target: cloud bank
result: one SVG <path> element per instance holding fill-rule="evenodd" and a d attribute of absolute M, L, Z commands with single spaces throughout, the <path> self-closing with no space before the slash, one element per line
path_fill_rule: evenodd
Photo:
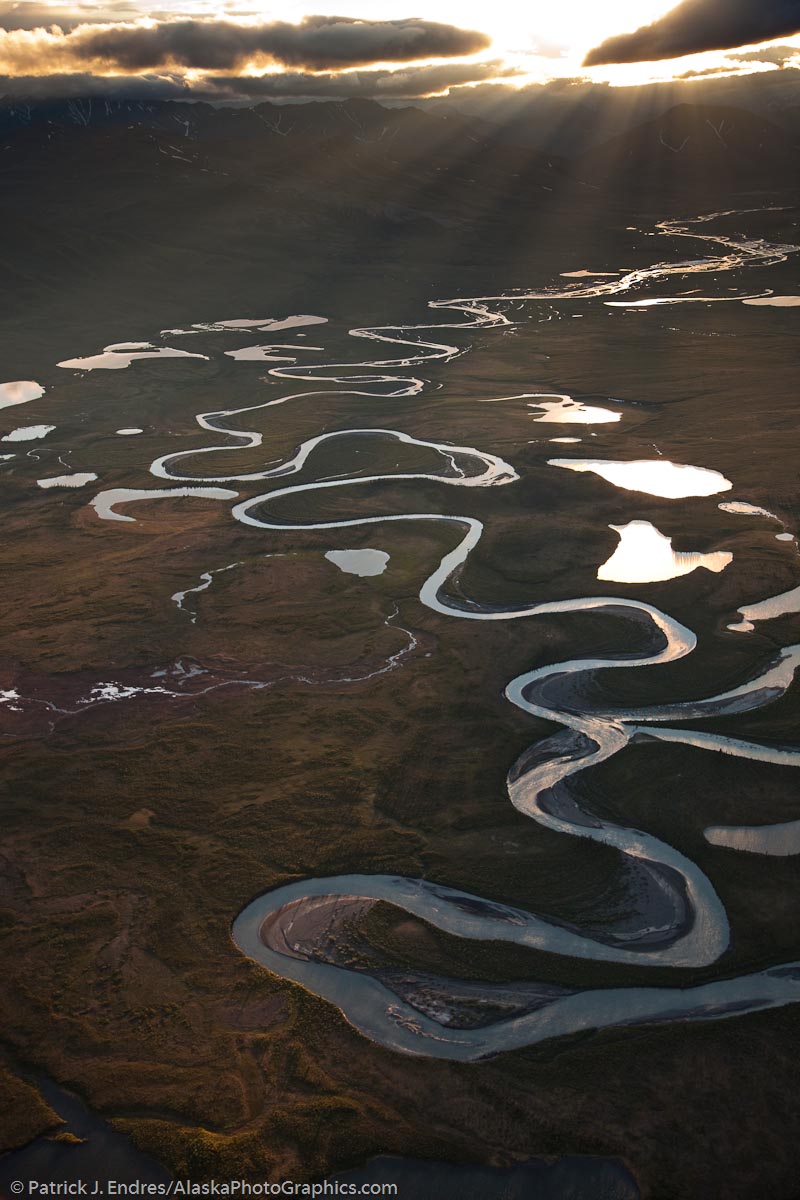
<path fill-rule="evenodd" d="M 279 21 L 262 24 L 243 24 L 222 20 L 169 20 L 147 25 L 124 23 L 104 25 L 83 24 L 70 31 L 43 28 L 0 32 L 0 69 L 10 75 L 26 73 L 33 75 L 80 69 L 137 72 L 185 69 L 212 71 L 238 71 L 250 65 L 269 64 L 318 71 L 472 55 L 487 48 L 491 41 L 484 33 L 417 18 L 379 21 L 333 16 L 308 16 L 296 25 Z"/>
<path fill-rule="evenodd" d="M 506 79 L 521 74 L 518 68 L 507 68 L 499 60 L 475 63 L 450 63 L 396 70 L 381 69 L 363 70 L 339 74 L 335 73 L 312 74 L 291 71 L 253 76 L 210 76 L 203 82 L 210 94 L 218 98 L 225 96 L 232 98 L 316 98 L 345 99 L 355 97 L 382 99 L 412 99 L 444 93 L 450 88 L 498 79 Z"/>
<path fill-rule="evenodd" d="M 794 60 L 800 57 L 800 46 L 784 45 L 777 45 L 743 53 L 728 55 L 728 59 L 735 63 L 750 63 L 757 62 L 770 64 L 782 68 Z"/>
<path fill-rule="evenodd" d="M 630 33 L 611 37 L 590 51 L 583 62 L 589 66 L 669 59 L 705 51 L 726 49 L 763 42 L 800 32 L 800 0 L 685 0 L 659 20 Z"/>
<path fill-rule="evenodd" d="M 68 8 L 37 0 L 0 0 L 0 30 L 10 31 L 21 30 L 32 30 L 57 25 L 63 30 L 69 30 L 89 22 L 112 22 L 142 16 L 128 0 L 109 0 L 104 4 L 71 4 Z"/>
<path fill-rule="evenodd" d="M 381 99 L 414 99 L 447 93 L 448 89 L 512 78 L 520 74 L 519 68 L 508 68 L 498 60 L 473 63 L 444 63 L 427 66 L 396 69 L 371 69 L 342 73 L 312 73 L 288 71 L 258 75 L 211 75 L 189 82 L 179 74 L 156 74 L 105 76 L 84 72 L 14 76 L 0 75 L 0 97 L 36 100 L 102 97 L 110 99 L 170 99 L 214 101 L 288 99 L 347 99 L 355 97 Z"/>

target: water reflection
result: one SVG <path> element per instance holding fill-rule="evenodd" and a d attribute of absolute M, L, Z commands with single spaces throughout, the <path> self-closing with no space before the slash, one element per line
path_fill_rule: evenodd
<path fill-rule="evenodd" d="M 263 361 L 292 363 L 296 361 L 296 355 L 282 355 L 275 353 L 277 347 L 269 345 L 254 345 L 224 352 L 225 355 L 239 361 Z"/>
<path fill-rule="evenodd" d="M 0 439 L 4 442 L 19 442 L 39 439 L 44 437 L 56 428 L 54 425 L 41 424 L 16 428 Z"/>
<path fill-rule="evenodd" d="M 693 496 L 707 496 L 728 490 L 732 487 L 732 483 L 717 471 L 706 468 L 674 463 L 664 459 L 621 462 L 611 460 L 575 459 L 551 459 L 547 464 L 579 472 L 590 472 L 598 475 L 609 483 L 621 488 L 666 498 L 679 498 Z"/>
<path fill-rule="evenodd" d="M 700 303 L 728 302 L 739 298 L 737 297 L 713 297 L 693 295 L 686 296 L 664 297 L 635 300 L 604 302 L 605 306 L 612 307 L 637 308 L 646 308 L 664 305 L 672 305 L 684 303 Z M 752 301 L 744 300 L 745 304 Z"/>
<path fill-rule="evenodd" d="M 800 854 L 800 820 L 764 826 L 710 826 L 703 832 L 708 843 L 746 852 L 778 857 L 786 857 Z"/>
<path fill-rule="evenodd" d="M 627 583 L 642 583 L 662 581 L 686 575 L 701 566 L 718 574 L 729 565 L 733 557 L 730 552 L 720 551 L 708 553 L 674 551 L 671 540 L 648 521 L 635 520 L 625 525 L 608 527 L 619 534 L 620 543 L 614 553 L 598 570 L 597 579 Z"/>
<path fill-rule="evenodd" d="M 0 409 L 28 402 L 44 395 L 45 390 L 39 383 L 29 381 L 13 381 L 0 384 Z"/>
<path fill-rule="evenodd" d="M 589 424 L 618 422 L 623 414 L 598 406 L 591 406 L 565 395 L 558 395 L 549 398 L 541 397 L 527 407 L 544 410 L 541 415 L 534 417 L 535 422 L 551 422 Z"/>
<path fill-rule="evenodd" d="M 162 335 L 172 336 L 197 332 L 236 331 L 255 329 L 262 332 L 267 331 L 273 332 L 293 328 L 328 323 L 328 318 L 316 315 L 304 314 L 296 314 L 283 318 L 262 318 L 258 319 L 246 318 L 227 319 L 210 322 L 193 323 L 190 329 L 176 329 L 162 330 Z"/>
<path fill-rule="evenodd" d="M 76 488 L 84 486 L 88 483 L 97 480 L 98 476 L 94 473 L 86 472 L 88 473 L 76 473 L 40 479 L 36 481 L 39 487 L 45 489 L 64 487 L 72 488 Z"/>
<path fill-rule="evenodd" d="M 752 629 L 752 622 L 767 620 L 794 613 L 800 612 L 800 585 L 790 590 L 747 606 L 740 607 L 738 611 L 744 619 L 743 623 L 749 623 Z"/>
<path fill-rule="evenodd" d="M 343 572 L 364 577 L 380 575 L 384 572 L 389 561 L 389 554 L 375 549 L 349 549 L 351 550 L 330 551 L 325 554 L 325 558 L 333 563 Z"/>
<path fill-rule="evenodd" d="M 90 502 L 96 513 L 101 519 L 125 522 L 134 522 L 136 518 L 115 512 L 115 506 L 145 499 L 168 498 L 194 496 L 213 499 L 228 499 L 237 498 L 238 492 L 227 489 L 212 487 L 199 486 L 162 489 L 132 489 L 124 488 L 108 489 L 97 494 Z M 88 479 L 96 479 L 97 475 L 91 475 Z"/>
<path fill-rule="evenodd" d="M 105 347 L 102 353 L 86 357 L 60 361 L 57 365 L 62 368 L 90 371 L 96 369 L 120 370 L 129 367 L 133 361 L 155 358 L 191 358 L 207 360 L 208 356 L 167 347 L 153 347 L 151 343 L 130 342 L 113 344 Z"/>
<path fill-rule="evenodd" d="M 536 422 L 555 423 L 578 423 L 582 424 L 611 423 L 621 421 L 622 413 L 598 406 L 588 405 L 565 394 L 555 393 L 522 393 L 483 400 L 482 403 L 495 403 L 510 400 L 529 400 L 528 408 L 540 411 L 540 415 L 533 417 Z"/>
<path fill-rule="evenodd" d="M 770 519 L 779 520 L 777 516 L 765 508 L 747 502 L 739 501 L 731 501 L 718 504 L 718 508 L 722 511 L 738 515 L 759 515 Z"/>
<path fill-rule="evenodd" d="M 753 298 L 749 298 L 742 301 L 745 304 L 755 306 L 791 307 L 800 306 L 800 296 L 790 295 L 782 295 L 780 296 L 774 296 Z"/>

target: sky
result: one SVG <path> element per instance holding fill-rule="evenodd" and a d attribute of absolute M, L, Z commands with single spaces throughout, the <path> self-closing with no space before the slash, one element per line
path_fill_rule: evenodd
<path fill-rule="evenodd" d="M 278 5 L 250 0 L 163 0 L 155 5 L 138 0 L 103 0 L 99 3 L 72 3 L 68 0 L 0 0 L 0 94 L 74 94 L 124 86 L 146 93 L 187 94 L 223 99 L 254 96 L 261 98 L 340 97 L 349 93 L 389 99 L 439 95 L 492 84 L 511 89 L 566 80 L 625 87 L 660 81 L 764 73 L 800 67 L 800 0 L 623 0 L 427 0 L 422 14 L 398 0 L 282 0 Z"/>

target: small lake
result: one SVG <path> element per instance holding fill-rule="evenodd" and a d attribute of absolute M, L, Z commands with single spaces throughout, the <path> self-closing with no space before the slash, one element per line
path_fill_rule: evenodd
<path fill-rule="evenodd" d="M 0 409 L 28 402 L 44 395 L 45 389 L 38 383 L 29 380 L 8 382 L 0 384 Z"/>
<path fill-rule="evenodd" d="M 625 461 L 578 459 L 550 459 L 547 464 L 577 472 L 592 472 L 617 487 L 665 498 L 681 498 L 693 496 L 707 496 L 729 490 L 733 484 L 720 473 L 711 469 L 675 463 L 665 459 Z"/>
<path fill-rule="evenodd" d="M 620 537 L 620 543 L 614 553 L 598 570 L 597 579 L 627 583 L 643 583 L 669 580 L 689 574 L 700 567 L 719 574 L 732 560 L 732 553 L 724 551 L 707 553 L 676 551 L 672 549 L 672 540 L 647 521 L 636 520 L 620 526 L 608 526 Z"/>
<path fill-rule="evenodd" d="M 325 558 L 334 564 L 343 572 L 363 577 L 377 576 L 384 572 L 388 564 L 390 556 L 385 552 L 373 549 L 329 551 L 325 554 Z"/>

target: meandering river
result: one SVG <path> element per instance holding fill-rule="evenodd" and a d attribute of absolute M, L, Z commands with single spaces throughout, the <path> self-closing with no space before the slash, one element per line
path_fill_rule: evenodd
<path fill-rule="evenodd" d="M 233 939 L 244 955 L 337 1005 L 350 1023 L 375 1042 L 405 1053 L 468 1061 L 586 1029 L 662 1020 L 719 1018 L 800 1001 L 800 961 L 692 987 L 629 987 L 568 991 L 542 986 L 532 999 L 530 985 L 483 985 L 469 1020 L 463 1014 L 464 983 L 427 976 L 417 987 L 343 966 L 321 953 L 313 938 L 334 915 L 386 901 L 450 934 L 469 939 L 495 940 L 586 960 L 674 968 L 705 968 L 719 960 L 730 944 L 728 915 L 709 877 L 684 854 L 650 833 L 599 819 L 584 807 L 575 781 L 634 742 L 667 741 L 760 761 L 799 766 L 800 750 L 673 727 L 675 723 L 756 709 L 785 694 L 800 659 L 800 646 L 787 647 L 753 669 L 751 680 L 736 689 L 671 704 L 625 709 L 598 701 L 603 675 L 617 666 L 650 667 L 684 658 L 696 649 L 695 632 L 647 602 L 609 595 L 540 602 L 506 609 L 457 598 L 452 584 L 481 538 L 484 524 L 476 517 L 417 511 L 295 523 L 274 514 L 286 497 L 325 495 L 382 481 L 432 481 L 444 486 L 477 489 L 513 485 L 519 476 L 511 463 L 477 447 L 424 440 L 389 427 L 325 431 L 302 442 L 290 458 L 260 470 L 224 474 L 214 469 L 215 454 L 260 447 L 263 435 L 247 428 L 249 414 L 320 394 L 396 401 L 421 395 L 426 382 L 406 369 L 456 358 L 464 348 L 443 340 L 449 331 L 502 329 L 512 323 L 505 310 L 526 301 L 607 300 L 675 275 L 709 274 L 783 262 L 800 247 L 710 233 L 707 224 L 727 214 L 716 213 L 685 222 L 663 221 L 655 231 L 663 237 L 693 239 L 715 249 L 711 255 L 529 291 L 431 301 L 432 311 L 455 314 L 450 322 L 351 328 L 351 337 L 391 348 L 390 355 L 352 363 L 286 365 L 266 352 L 282 347 L 253 347 L 233 358 L 273 363 L 270 376 L 325 385 L 244 407 L 198 414 L 197 423 L 215 439 L 203 448 L 161 456 L 151 464 L 151 474 L 178 487 L 148 493 L 236 496 L 219 485 L 282 481 L 300 471 L 315 448 L 338 439 L 392 440 L 439 454 L 441 472 L 377 473 L 280 486 L 235 503 L 232 516 L 246 526 L 272 530 L 326 530 L 432 521 L 452 528 L 455 544 L 420 586 L 419 599 L 430 609 L 455 620 L 489 622 L 526 620 L 553 614 L 599 612 L 618 633 L 619 653 L 573 659 L 520 673 L 506 685 L 505 697 L 521 711 L 560 725 L 561 731 L 532 746 L 508 771 L 508 799 L 521 813 L 549 829 L 613 847 L 637 882 L 641 908 L 602 931 L 481 898 L 434 882 L 383 874 L 356 874 L 294 882 L 275 889 L 249 903 L 232 923 Z M 672 498 L 719 495 L 733 484 L 710 468 L 655 460 L 634 463 L 579 458 L 552 460 L 551 467 L 594 472 L 616 486 Z M 617 414 L 552 395 L 529 397 L 547 421 L 618 421 Z M 139 344 L 118 344 L 91 358 L 69 360 L 61 365 L 117 368 L 140 357 L 186 353 Z M 274 329 L 323 320 L 305 317 L 274 323 L 241 319 L 165 332 L 175 336 L 211 329 Z M 112 506 L 149 495 L 116 489 L 91 501 L 99 515 L 125 520 Z M 624 649 L 632 625 L 649 634 L 649 650 L 633 656 Z M 732 832 L 724 844 L 758 852 L 759 837 Z M 744 297 L 683 296 L 635 303 L 734 301 Z M 475 1008 L 493 1006 L 501 1015 L 475 1021 Z M 780 826 L 760 839 L 765 848 L 780 838 Z M 708 840 L 722 840 L 715 826 Z"/>

